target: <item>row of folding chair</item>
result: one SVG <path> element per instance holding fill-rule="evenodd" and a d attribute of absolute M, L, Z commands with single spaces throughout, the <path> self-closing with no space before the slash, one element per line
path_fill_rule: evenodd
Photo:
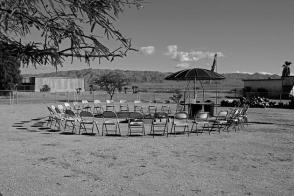
<path fill-rule="evenodd" d="M 72 107 L 69 103 L 65 102 L 64 105 L 64 109 L 72 109 L 78 112 L 83 111 L 81 110 L 91 111 L 95 114 L 102 114 L 104 110 L 105 111 L 114 111 L 125 112 L 129 112 L 131 111 L 129 105 L 126 100 L 120 100 L 119 104 L 119 108 L 117 111 L 115 104 L 113 100 L 106 100 L 105 105 L 99 100 L 94 100 L 92 105 L 86 100 L 82 100 L 82 102 L 81 103 L 75 102 L 73 102 Z M 163 105 L 160 107 L 155 106 L 157 105 L 148 105 L 145 109 L 143 106 L 141 101 L 137 100 L 134 101 L 133 110 L 135 112 L 140 112 L 146 114 L 153 114 L 160 111 L 161 112 L 165 112 L 169 114 L 171 114 L 171 109 L 169 105 Z"/>
<path fill-rule="evenodd" d="M 67 128 L 71 127 L 71 132 L 76 133 L 78 127 L 78 133 L 80 134 L 82 130 L 87 133 L 88 126 L 90 126 L 91 132 L 93 133 L 95 127 L 99 135 L 98 119 L 94 116 L 92 112 L 84 110 L 78 113 L 77 113 L 70 109 L 71 108 L 66 109 L 61 105 L 56 106 L 52 105 L 47 107 L 49 111 L 49 117 L 47 125 L 51 128 L 53 127 L 59 130 L 68 131 Z M 116 112 L 112 111 L 104 111 L 102 114 L 102 135 L 107 134 L 121 135 L 120 126 L 120 122 Z M 156 112 L 152 119 L 150 132 L 153 136 L 159 134 L 168 136 L 169 132 L 168 129 L 168 125 L 170 121 L 170 117 L 167 113 L 163 112 Z M 145 135 L 145 125 L 144 121 L 145 115 L 140 112 L 129 112 L 129 115 L 127 116 L 128 126 L 128 135 L 139 134 Z M 188 127 L 187 118 L 188 120 L 188 114 L 183 112 L 181 113 L 177 113 L 172 120 L 172 124 L 170 133 L 175 133 L 177 127 L 183 127 L 185 132 Z"/>
<path fill-rule="evenodd" d="M 192 123 L 192 126 L 190 132 L 195 132 L 196 134 L 201 133 L 207 131 L 210 135 L 210 133 L 215 131 L 220 133 L 222 129 L 224 131 L 229 131 L 229 129 L 234 129 L 235 131 L 239 130 L 247 125 L 248 127 L 248 116 L 247 112 L 249 107 L 248 105 L 244 105 L 243 107 L 238 108 L 234 108 L 229 111 L 228 110 L 224 110 L 220 111 L 216 117 L 214 117 L 210 118 L 207 112 L 200 112 L 195 118 Z M 201 128 L 197 127 L 200 126 Z"/>

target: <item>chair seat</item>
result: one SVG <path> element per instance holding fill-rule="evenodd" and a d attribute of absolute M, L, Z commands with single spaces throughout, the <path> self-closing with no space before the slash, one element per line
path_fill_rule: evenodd
<path fill-rule="evenodd" d="M 210 122 L 206 121 L 194 121 L 191 123 L 200 124 L 208 124 Z"/>
<path fill-rule="evenodd" d="M 162 122 L 158 121 L 160 122 L 153 122 L 153 125 L 159 126 L 160 125 L 165 126 L 166 124 L 166 122 Z"/>
<path fill-rule="evenodd" d="M 116 120 L 111 119 L 109 120 L 104 121 L 103 125 L 104 124 L 109 124 L 107 125 L 113 124 L 114 125 L 118 123 Z"/>
<path fill-rule="evenodd" d="M 141 121 L 132 121 L 134 122 L 130 122 L 129 125 L 132 126 L 143 126 L 143 122 Z"/>
<path fill-rule="evenodd" d="M 173 124 L 175 126 L 188 126 L 188 123 L 184 123 L 178 122 Z"/>
<path fill-rule="evenodd" d="M 215 122 L 215 123 L 220 124 L 225 124 L 229 121 L 223 120 L 218 120 L 216 121 Z"/>
<path fill-rule="evenodd" d="M 77 119 L 72 117 L 68 117 L 64 120 L 72 122 L 79 120 Z"/>

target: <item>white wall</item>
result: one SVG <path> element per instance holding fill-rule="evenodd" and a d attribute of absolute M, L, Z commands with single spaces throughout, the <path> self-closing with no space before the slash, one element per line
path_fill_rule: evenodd
<path fill-rule="evenodd" d="M 81 88 L 81 92 L 85 90 L 84 85 L 84 79 L 82 78 L 67 78 L 49 77 L 45 77 L 43 78 L 36 78 L 35 81 L 35 90 L 36 92 L 40 92 L 40 90 L 46 83 L 50 88 L 50 92 L 72 92 L 76 91 L 77 88 Z"/>

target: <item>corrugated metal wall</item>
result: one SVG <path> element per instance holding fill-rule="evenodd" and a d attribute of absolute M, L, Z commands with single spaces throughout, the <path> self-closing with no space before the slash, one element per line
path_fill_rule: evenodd
<path fill-rule="evenodd" d="M 40 92 L 40 90 L 44 85 L 48 85 L 50 88 L 50 92 L 72 92 L 76 91 L 77 88 L 81 88 L 81 92 L 85 91 L 84 84 L 84 79 L 82 78 L 67 78 L 49 77 L 45 77 L 43 78 L 36 78 L 35 81 L 35 92 Z"/>

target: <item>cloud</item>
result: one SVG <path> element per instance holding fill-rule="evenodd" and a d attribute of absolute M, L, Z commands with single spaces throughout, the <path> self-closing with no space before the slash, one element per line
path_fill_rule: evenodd
<path fill-rule="evenodd" d="M 141 47 L 140 50 L 142 54 L 147 55 L 152 55 L 155 51 L 155 47 L 153 46 L 147 46 L 145 47 Z"/>
<path fill-rule="evenodd" d="M 186 63 L 180 63 L 175 66 L 177 68 L 182 68 L 182 69 L 190 67 L 190 64 Z"/>
<path fill-rule="evenodd" d="M 191 52 L 178 51 L 178 46 L 176 45 L 169 45 L 167 48 L 168 52 L 164 54 L 170 57 L 172 59 L 179 62 L 196 62 L 202 59 L 213 59 L 216 52 L 219 58 L 220 57 L 224 57 L 223 53 L 219 52 L 200 51 L 189 51 Z"/>

